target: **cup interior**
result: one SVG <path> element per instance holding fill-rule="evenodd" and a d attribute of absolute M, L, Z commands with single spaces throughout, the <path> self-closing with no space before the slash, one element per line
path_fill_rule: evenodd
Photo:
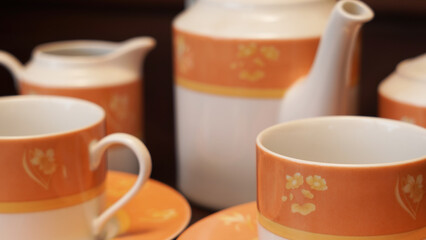
<path fill-rule="evenodd" d="M 296 121 L 282 124 L 269 128 L 260 133 L 257 140 L 258 145 L 264 150 L 295 160 L 303 160 L 313 162 L 332 164 L 344 164 L 342 165 L 354 164 L 358 165 L 363 164 L 389 164 L 426 157 L 426 129 L 410 124 L 392 120 L 368 117 L 323 117 Z"/>
<path fill-rule="evenodd" d="M 98 123 L 104 119 L 104 110 L 100 107 L 90 102 L 78 99 L 64 97 L 42 96 L 15 96 L 13 97 L 6 97 L 0 98 L 0 138 L 33 136 L 38 135 L 44 135 L 64 133 L 85 128 Z"/>

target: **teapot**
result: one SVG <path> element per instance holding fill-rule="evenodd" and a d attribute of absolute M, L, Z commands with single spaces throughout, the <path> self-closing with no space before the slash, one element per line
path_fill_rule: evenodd
<path fill-rule="evenodd" d="M 0 51 L 0 62 L 10 70 L 15 80 L 16 86 L 20 94 L 30 94 L 59 95 L 80 98 L 96 103 L 105 109 L 107 134 L 118 132 L 123 132 L 142 138 L 142 83 L 141 66 L 147 53 L 155 46 L 155 40 L 150 37 L 136 37 L 120 43 L 91 40 L 79 40 L 48 43 L 37 46 L 33 51 L 30 61 L 24 66 L 12 55 L 4 51 Z M 121 161 L 109 161 L 110 168 L 131 172 L 137 171 L 137 162 L 132 152 L 122 147 L 114 147 L 108 153 L 110 158 L 121 158 Z"/>
<path fill-rule="evenodd" d="M 396 70 L 383 80 L 378 87 L 379 103 L 378 109 L 380 118 L 381 117 L 409 122 L 426 128 L 426 53 L 423 54 L 414 58 L 404 60 L 397 65 Z"/>
<path fill-rule="evenodd" d="M 373 18 L 373 11 L 361 1 L 343 0 L 336 3 L 332 0 L 227 0 L 198 0 L 174 20 L 175 108 L 178 168 L 178 187 L 191 201 L 209 208 L 218 209 L 255 200 L 256 186 L 254 145 L 257 134 L 263 129 L 280 122 L 323 115 L 355 114 L 357 89 L 356 74 L 357 61 L 353 61 L 357 36 L 361 25 Z"/>

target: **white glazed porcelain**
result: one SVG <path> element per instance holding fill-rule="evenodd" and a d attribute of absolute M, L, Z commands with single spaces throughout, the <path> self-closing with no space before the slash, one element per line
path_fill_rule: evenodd
<path fill-rule="evenodd" d="M 94 223 L 91 221 L 97 217 L 100 207 L 104 205 L 104 196 L 93 199 L 84 203 L 66 208 L 47 211 L 22 214 L 10 214 L 6 217 L 2 214 L 0 214 L 0 223 L 2 227 L 1 233 L 0 235 L 2 239 L 24 240 L 29 239 L 56 240 L 60 239 L 79 240 L 94 240 L 92 225 Z"/>
<path fill-rule="evenodd" d="M 288 240 L 288 239 L 281 237 L 271 232 L 264 228 L 261 224 L 257 223 L 258 237 L 259 240 Z"/>
<path fill-rule="evenodd" d="M 355 114 L 357 87 L 344 90 L 346 82 L 341 80 L 347 78 L 347 68 L 357 32 L 362 22 L 372 19 L 372 11 L 359 1 L 346 1 L 346 5 L 337 9 L 333 15 L 327 34 L 321 44 L 321 48 L 308 80 L 301 79 L 281 98 L 258 98 L 227 96 L 196 91 L 175 83 L 175 106 L 177 137 L 178 169 L 178 185 L 185 195 L 196 203 L 213 208 L 223 208 L 255 199 L 255 159 L 254 140 L 258 132 L 267 127 L 282 121 L 312 116 L 332 114 Z M 174 30 L 221 41 L 240 40 L 266 41 L 273 40 L 294 41 L 317 38 L 323 33 L 335 1 L 330 0 L 282 1 L 272 0 L 266 1 L 256 0 L 244 1 L 200 0 L 174 20 Z M 197 68 L 197 63 L 188 62 Z M 191 46 L 180 50 L 191 50 Z"/>
<path fill-rule="evenodd" d="M 137 37 L 120 43 L 90 40 L 82 40 L 55 42 L 43 44 L 36 47 L 29 62 L 24 67 L 13 55 L 0 50 L 0 63 L 6 66 L 13 74 L 17 88 L 21 94 L 58 95 L 80 98 L 91 101 L 103 107 L 107 115 L 107 133 L 122 132 L 128 133 L 140 138 L 142 137 L 143 116 L 142 107 L 142 66 L 145 56 L 155 46 L 155 40 L 149 37 Z M 109 151 L 110 159 L 120 159 L 120 161 L 112 160 L 109 165 L 111 169 L 137 173 L 137 162 L 134 154 L 124 148 L 116 147 Z"/>
<path fill-rule="evenodd" d="M 93 87 L 115 85 L 135 80 L 139 78 L 143 61 L 145 56 L 151 49 L 155 45 L 155 41 L 149 37 L 139 37 L 120 43 L 91 40 L 82 40 L 55 42 L 43 44 L 38 46 L 33 50 L 32 57 L 28 63 L 24 66 L 14 57 L 8 53 L 3 51 L 0 52 L 0 63 L 8 67 L 11 71 L 19 85 L 19 81 L 26 81 L 40 85 L 51 87 Z"/>

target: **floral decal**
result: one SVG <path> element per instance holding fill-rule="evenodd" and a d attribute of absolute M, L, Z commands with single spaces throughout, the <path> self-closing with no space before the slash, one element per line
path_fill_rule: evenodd
<path fill-rule="evenodd" d="M 247 231 L 252 231 L 254 236 L 256 231 L 257 231 L 256 226 L 256 219 L 247 214 L 248 215 L 243 215 L 243 214 L 239 212 L 235 212 L 232 214 L 223 214 L 219 216 L 219 220 L 223 222 L 225 226 L 228 226 L 233 227 L 236 232 Z M 252 240 L 257 240 L 257 238 L 253 238 Z"/>
<path fill-rule="evenodd" d="M 309 214 L 314 211 L 315 211 L 316 207 L 316 205 L 312 203 L 306 203 L 302 205 L 298 204 L 299 203 L 295 203 L 291 205 L 291 212 L 294 213 L 298 213 L 304 216 L 308 215 Z"/>
<path fill-rule="evenodd" d="M 175 53 L 177 61 L 176 60 L 178 70 L 183 73 L 187 72 L 193 68 L 194 64 L 192 57 L 191 49 L 187 43 L 184 37 L 180 35 L 178 35 L 175 40 L 176 47 L 175 48 Z"/>
<path fill-rule="evenodd" d="M 272 46 L 262 46 L 260 50 L 264 57 L 269 60 L 278 60 L 279 54 L 279 53 L 278 49 Z"/>
<path fill-rule="evenodd" d="M 328 188 L 325 178 L 318 175 L 311 175 L 304 178 L 302 174 L 297 172 L 292 175 L 286 175 L 286 182 L 285 187 L 287 192 L 288 193 L 280 197 L 282 202 L 291 202 L 295 199 L 294 194 L 300 195 L 305 201 L 309 201 L 313 200 L 315 196 L 313 191 L 326 191 Z M 308 215 L 315 211 L 317 207 L 314 203 L 310 202 L 305 202 L 303 203 L 299 202 L 294 203 L 290 203 L 290 209 L 292 213 L 296 213 L 300 214 L 304 216 Z M 306 189 L 305 187 L 309 187 L 311 189 Z"/>
<path fill-rule="evenodd" d="M 418 210 L 421 202 L 422 202 L 425 191 L 423 185 L 423 175 L 420 174 L 416 176 L 408 175 L 402 178 L 398 178 L 396 183 L 395 192 L 396 198 L 400 206 L 414 219 L 416 219 Z"/>
<path fill-rule="evenodd" d="M 316 175 L 314 176 L 309 176 L 306 178 L 306 182 L 310 185 L 311 189 L 317 190 L 318 191 L 322 191 L 327 190 L 328 186 L 327 188 L 326 182 L 324 178 L 321 178 L 321 176 Z"/>
<path fill-rule="evenodd" d="M 401 121 L 413 124 L 416 124 L 416 122 L 414 118 L 406 117 L 408 116 L 403 116 L 401 119 Z"/>
<path fill-rule="evenodd" d="M 38 148 L 37 148 L 26 151 L 23 156 L 23 166 L 25 171 L 30 178 L 45 189 L 48 190 L 49 188 L 52 175 L 60 168 L 59 164 L 55 158 L 55 154 L 54 149 L 50 148 L 44 151 Z M 62 166 L 62 173 L 65 178 L 66 176 L 66 168 Z"/>
<path fill-rule="evenodd" d="M 315 198 L 314 197 L 313 193 L 308 190 L 302 189 L 301 192 L 305 198 L 311 199 Z"/>
<path fill-rule="evenodd" d="M 287 181 L 286 185 L 286 189 L 296 189 L 300 187 L 304 182 L 303 177 L 300 173 L 296 173 L 292 176 L 286 175 L 286 179 Z"/>
<path fill-rule="evenodd" d="M 230 68 L 238 72 L 238 78 L 245 81 L 252 82 L 256 82 L 264 78 L 266 75 L 264 68 L 269 62 L 278 60 L 280 55 L 279 51 L 276 47 L 272 46 L 267 46 L 259 45 L 255 43 L 249 43 L 247 44 L 239 44 L 237 48 L 236 55 L 238 60 L 235 61 L 230 64 Z"/>
<path fill-rule="evenodd" d="M 50 175 L 54 173 L 56 171 L 57 165 L 55 162 L 53 149 L 49 149 L 44 152 L 43 151 L 39 149 L 35 149 L 34 151 L 33 149 L 32 159 L 31 157 L 30 162 L 33 166 L 37 166 L 40 171 L 44 174 L 46 175 Z"/>
<path fill-rule="evenodd" d="M 170 208 L 168 209 L 149 209 L 145 212 L 145 216 L 143 217 L 146 217 L 152 220 L 159 221 L 166 221 L 170 219 L 175 218 L 178 214 L 176 209 Z"/>
<path fill-rule="evenodd" d="M 129 100 L 128 96 L 115 94 L 116 95 L 113 95 L 109 101 L 109 106 L 108 106 L 111 112 L 113 112 L 115 116 L 121 120 L 126 118 L 128 114 L 128 111 L 127 111 L 129 104 Z"/>

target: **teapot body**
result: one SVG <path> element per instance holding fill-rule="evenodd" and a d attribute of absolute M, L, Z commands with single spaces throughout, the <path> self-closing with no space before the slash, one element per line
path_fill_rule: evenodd
<path fill-rule="evenodd" d="M 254 144 L 256 136 L 261 130 L 280 121 L 280 108 L 287 89 L 307 74 L 312 65 L 320 38 L 335 2 L 331 0 L 282 1 L 272 0 L 263 1 L 251 0 L 247 1 L 237 0 L 226 1 L 220 0 L 200 0 L 177 17 L 173 24 L 174 46 L 174 56 L 175 110 L 178 162 L 178 187 L 192 201 L 204 206 L 217 209 L 255 200 L 256 183 L 255 170 L 255 151 Z M 357 68 L 353 72 L 352 82 L 348 83 L 351 111 L 355 113 Z"/>

